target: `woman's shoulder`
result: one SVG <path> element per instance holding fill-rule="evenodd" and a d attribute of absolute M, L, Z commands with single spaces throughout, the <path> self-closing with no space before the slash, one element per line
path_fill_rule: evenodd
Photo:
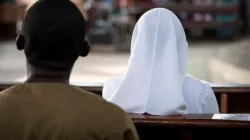
<path fill-rule="evenodd" d="M 208 82 L 202 81 L 198 79 L 188 76 L 186 76 L 183 86 L 183 90 L 185 94 L 185 92 L 188 93 L 193 94 L 197 93 L 198 94 L 203 94 L 199 96 L 201 96 L 206 94 L 207 90 L 211 89 L 210 84 Z"/>
<path fill-rule="evenodd" d="M 107 79 L 105 83 L 104 82 L 103 91 L 103 95 L 104 95 L 108 96 L 105 94 L 110 94 L 114 92 L 119 86 L 121 83 L 123 79 L 123 77 L 121 76 L 117 76 L 119 77 L 114 77 Z"/>
<path fill-rule="evenodd" d="M 119 85 L 123 79 L 123 77 L 121 76 L 116 76 L 118 77 L 113 77 L 106 80 L 105 85 L 106 87 L 108 85 L 114 87 L 112 86 Z"/>
<path fill-rule="evenodd" d="M 117 82 L 122 81 L 123 77 L 124 76 L 119 76 L 115 77 L 112 77 L 106 80 L 106 82 Z"/>
<path fill-rule="evenodd" d="M 184 84 L 188 84 L 188 85 L 192 84 L 194 86 L 210 86 L 210 83 L 206 81 L 200 80 L 190 76 L 186 76 L 184 82 Z"/>

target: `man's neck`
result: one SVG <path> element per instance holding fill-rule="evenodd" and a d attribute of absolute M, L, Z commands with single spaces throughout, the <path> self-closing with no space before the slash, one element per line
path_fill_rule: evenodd
<path fill-rule="evenodd" d="M 28 71 L 27 75 L 28 77 L 26 81 L 27 82 L 54 82 L 65 83 L 69 83 L 69 81 L 71 70 L 67 71 L 55 71 L 44 69 L 39 68 L 35 68 L 29 65 L 28 65 L 27 69 Z"/>
<path fill-rule="evenodd" d="M 53 83 L 51 82 L 56 83 L 67 83 L 68 85 L 69 81 L 69 78 L 65 76 L 66 77 L 60 76 L 62 77 L 56 76 L 57 77 L 51 76 L 41 76 L 35 75 L 31 75 L 27 78 L 26 82 L 29 83 L 39 82 L 50 83 L 50 82 Z"/>

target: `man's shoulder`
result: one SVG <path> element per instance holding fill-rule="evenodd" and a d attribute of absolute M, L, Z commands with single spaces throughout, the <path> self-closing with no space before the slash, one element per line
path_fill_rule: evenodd
<path fill-rule="evenodd" d="M 16 84 L 18 85 L 14 85 L 6 88 L 1 91 L 0 92 L 0 96 L 3 95 L 7 95 L 5 94 L 11 93 L 17 90 L 15 89 L 18 88 L 20 84 Z"/>
<path fill-rule="evenodd" d="M 87 91 L 86 90 L 77 88 L 77 90 L 83 94 L 82 99 L 86 100 L 92 105 L 89 107 L 94 108 L 99 108 L 103 110 L 103 112 L 114 112 L 119 114 L 124 115 L 125 113 L 121 108 L 114 104 L 109 102 L 102 98 L 102 96 L 96 94 L 91 92 Z"/>
<path fill-rule="evenodd" d="M 86 124 L 86 121 L 92 122 L 92 126 L 95 127 L 105 128 L 111 130 L 117 129 L 121 129 L 125 128 L 125 123 L 128 118 L 126 112 L 124 111 L 119 107 L 118 106 L 107 101 L 100 96 L 90 92 L 84 90 L 80 91 L 85 95 L 85 99 L 84 96 L 82 100 L 84 102 L 85 106 L 85 107 L 74 106 L 76 107 L 74 108 L 81 108 L 81 111 L 76 112 L 79 120 L 83 120 L 78 122 L 80 122 L 79 125 L 82 123 Z"/>

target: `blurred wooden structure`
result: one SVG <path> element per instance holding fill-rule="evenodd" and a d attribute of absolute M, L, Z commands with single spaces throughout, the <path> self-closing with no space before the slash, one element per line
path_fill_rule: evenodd
<path fill-rule="evenodd" d="M 17 21 L 19 21 L 23 19 L 25 12 L 26 5 L 20 5 L 9 3 L 5 3 L 7 4 L 0 5 L 0 41 L 4 39 L 7 39 L 12 38 L 16 36 L 16 25 Z"/>
<path fill-rule="evenodd" d="M 148 4 L 143 4 L 141 5 L 137 4 L 139 5 L 129 6 L 128 9 L 129 13 L 132 18 L 135 18 L 135 21 L 137 21 L 141 15 L 147 11 L 147 10 L 158 7 L 166 8 L 172 11 L 177 15 L 182 12 L 192 13 L 207 14 L 207 13 L 216 15 L 217 14 L 228 14 L 236 17 L 236 19 L 232 22 L 220 22 L 216 21 L 206 22 L 203 21 L 199 22 L 191 21 L 193 20 L 182 21 L 182 24 L 185 29 L 210 29 L 225 28 L 229 28 L 233 29 L 233 34 L 232 38 L 236 39 L 239 37 L 240 33 L 239 34 L 240 29 L 239 24 L 241 22 L 239 16 L 239 5 L 230 5 L 226 6 L 208 5 L 209 6 L 201 5 L 201 6 L 190 4 L 170 4 L 163 6 L 156 6 Z"/>
<path fill-rule="evenodd" d="M 16 36 L 16 24 L 18 21 L 22 21 L 26 12 L 37 0 L 32 0 L 25 4 L 8 3 L 0 5 L 0 42 L 3 38 L 4 39 L 12 38 Z M 83 14 L 84 14 L 83 5 L 83 4 L 82 0 L 72 0 Z"/>
<path fill-rule="evenodd" d="M 6 3 L 7 4 L 0 5 L 0 23 L 5 24 L 16 22 L 19 20 L 22 20 L 24 16 L 25 12 L 26 5 L 20 5 L 16 4 Z"/>
<path fill-rule="evenodd" d="M 132 21 L 136 21 L 144 12 L 150 9 L 157 7 L 163 7 L 172 10 L 174 13 L 179 14 L 180 12 L 197 13 L 204 14 L 208 13 L 213 14 L 229 14 L 235 16 L 236 18 L 234 22 L 220 22 L 216 21 L 206 22 L 195 22 L 191 20 L 183 21 L 182 22 L 184 28 L 189 30 L 196 29 L 211 29 L 224 28 L 228 28 L 233 30 L 233 37 L 231 38 L 238 38 L 240 33 L 239 34 L 240 29 L 239 25 L 240 21 L 239 16 L 239 5 L 235 4 L 233 5 L 219 6 L 217 5 L 199 6 L 191 4 L 184 4 L 180 3 L 176 4 L 168 4 L 164 6 L 157 6 L 151 2 L 150 1 L 146 2 L 146 0 L 142 0 L 144 1 L 138 1 L 138 2 L 134 4 L 130 1 L 129 0 L 127 6 L 124 6 L 127 8 Z M 10 3 L 4 4 L 0 6 L 0 23 L 3 24 L 12 24 L 16 22 L 17 20 L 21 20 L 24 16 L 25 12 L 36 0 L 31 0 L 33 1 L 29 1 L 26 5 L 19 5 Z M 90 24 L 95 20 L 97 15 L 91 9 L 88 11 L 86 11 L 89 18 L 89 22 Z M 85 12 L 83 8 L 83 1 L 81 0 L 72 0 L 80 10 L 85 15 L 84 11 Z M 2 31 L 2 26 L 1 28 L 1 32 L 4 32 Z M 7 30 L 10 31 L 10 29 Z M 12 27 L 7 27 L 10 28 Z"/>

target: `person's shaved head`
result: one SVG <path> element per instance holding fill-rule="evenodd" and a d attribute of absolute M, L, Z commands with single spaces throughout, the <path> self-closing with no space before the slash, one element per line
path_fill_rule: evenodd
<path fill-rule="evenodd" d="M 31 66 L 49 70 L 53 71 L 60 70 L 71 70 L 78 56 L 86 56 L 89 51 L 89 46 L 85 39 L 85 35 L 86 29 L 85 24 L 85 20 L 82 14 L 78 8 L 69 0 L 39 0 L 30 7 L 25 16 L 22 27 L 21 31 L 21 35 L 17 38 L 17 46 L 19 50 L 25 49 L 24 50 L 28 62 Z"/>

